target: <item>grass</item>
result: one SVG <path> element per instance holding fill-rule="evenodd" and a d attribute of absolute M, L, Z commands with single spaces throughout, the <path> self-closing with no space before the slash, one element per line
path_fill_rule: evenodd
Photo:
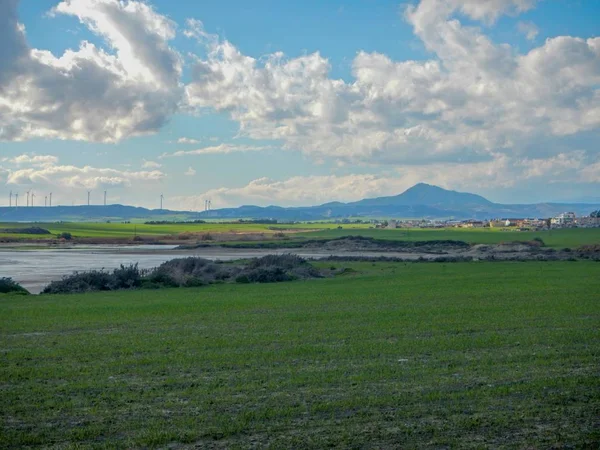
<path fill-rule="evenodd" d="M 273 234 L 283 230 L 324 230 L 337 228 L 338 224 L 328 223 L 294 224 L 286 225 L 221 223 L 217 222 L 180 224 L 162 224 L 158 225 L 127 223 L 94 223 L 69 222 L 65 223 L 36 223 L 35 225 L 50 231 L 53 235 L 36 235 L 12 233 L 0 233 L 0 238 L 41 239 L 54 239 L 57 234 L 67 232 L 76 237 L 89 238 L 114 238 L 131 239 L 135 236 L 156 236 L 156 237 L 177 235 L 183 233 L 260 233 Z M 0 229 L 11 229 L 28 228 L 33 225 L 29 223 L 0 223 Z M 352 229 L 366 229 L 369 225 L 361 224 L 355 224 Z"/>
<path fill-rule="evenodd" d="M 76 238 L 92 238 L 130 241 L 136 236 L 162 238 L 188 233 L 264 233 L 266 240 L 271 235 L 282 230 L 295 230 L 299 232 L 288 235 L 289 241 L 305 239 L 327 239 L 351 235 L 367 236 L 382 239 L 419 241 L 436 240 L 461 240 L 471 243 L 492 244 L 510 241 L 529 241 L 536 237 L 541 237 L 548 246 L 558 248 L 576 248 L 582 245 L 600 243 L 600 228 L 578 229 L 564 229 L 535 232 L 503 231 L 499 229 L 461 229 L 457 228 L 437 229 L 396 229 L 392 230 L 371 228 L 366 224 L 309 223 L 282 225 L 213 223 L 199 224 L 172 224 L 160 225 L 105 223 L 62 223 L 34 224 L 50 231 L 52 235 L 37 235 L 0 233 L 0 239 L 13 240 L 54 240 L 57 234 L 68 232 Z M 32 224 L 14 223 L 0 223 L 0 229 L 30 227 Z"/>
<path fill-rule="evenodd" d="M 351 234 L 382 239 L 416 241 L 443 240 L 457 240 L 477 244 L 495 244 L 503 242 L 520 241 L 530 241 L 537 237 L 541 238 L 547 246 L 558 248 L 575 248 L 588 244 L 600 243 L 600 228 L 580 228 L 537 231 L 503 231 L 499 229 L 465 229 L 457 228 L 435 229 L 378 229 L 356 230 L 344 227 L 343 229 L 322 230 L 309 233 L 300 233 L 296 237 L 313 238 L 336 238 Z"/>
<path fill-rule="evenodd" d="M 334 263 L 354 270 L 339 278 L 267 285 L 222 285 L 195 289 L 124 292 L 61 296 L 0 297 L 0 409 L 2 446 L 15 448 L 24 446 L 68 448 L 160 447 L 188 445 L 240 448 L 269 445 L 278 448 L 370 447 L 559 448 L 597 448 L 599 443 L 600 391 L 597 375 L 600 364 L 600 264 L 588 262 L 561 263 L 494 263 L 448 264 Z"/>

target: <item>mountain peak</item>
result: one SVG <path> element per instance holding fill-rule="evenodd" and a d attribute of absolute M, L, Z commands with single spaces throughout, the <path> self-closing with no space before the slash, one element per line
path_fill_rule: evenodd
<path fill-rule="evenodd" d="M 421 182 L 420 182 L 409 188 L 404 191 L 404 193 L 410 192 L 421 191 L 436 191 L 438 192 L 443 191 L 447 191 L 447 190 L 438 186 L 433 185 Z"/>
<path fill-rule="evenodd" d="M 470 205 L 488 205 L 492 203 L 481 196 L 474 194 L 445 189 L 438 186 L 432 185 L 425 183 L 418 183 L 401 194 L 396 197 L 409 204 L 417 204 L 433 206 L 434 205 L 459 205 L 463 206 Z"/>
<path fill-rule="evenodd" d="M 378 205 L 429 206 L 441 207 L 445 209 L 449 207 L 455 208 L 479 206 L 486 206 L 492 203 L 480 195 L 465 193 L 445 189 L 438 186 L 432 185 L 425 183 L 418 183 L 397 196 L 373 198 L 351 203 L 357 205 Z"/>

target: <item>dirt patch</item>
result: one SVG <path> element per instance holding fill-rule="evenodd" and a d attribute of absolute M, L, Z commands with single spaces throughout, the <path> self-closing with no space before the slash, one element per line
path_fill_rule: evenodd
<path fill-rule="evenodd" d="M 482 244 L 473 245 L 460 241 L 392 241 L 350 236 L 326 241 L 310 241 L 299 244 L 302 249 L 317 249 L 322 252 L 330 251 L 342 259 L 352 259 L 354 256 L 343 254 L 360 252 L 381 253 L 381 258 L 405 261 L 462 262 L 467 261 L 559 261 L 587 259 L 600 261 L 600 245 L 585 246 L 575 250 L 567 248 L 559 250 L 544 247 L 540 241 L 522 242 L 509 242 L 488 245 Z"/>
<path fill-rule="evenodd" d="M 468 243 L 461 241 L 446 240 L 432 241 L 395 241 L 371 238 L 359 236 L 350 236 L 341 238 L 324 241 L 308 241 L 302 248 L 313 248 L 328 251 L 366 251 L 399 252 L 429 254 L 438 254 L 442 255 L 465 250 L 471 248 Z"/>

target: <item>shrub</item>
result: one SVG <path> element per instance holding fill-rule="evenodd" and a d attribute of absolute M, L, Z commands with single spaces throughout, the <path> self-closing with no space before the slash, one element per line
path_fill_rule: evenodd
<path fill-rule="evenodd" d="M 10 278 L 4 277 L 0 277 L 0 293 L 4 294 L 9 293 L 14 293 L 29 294 L 29 292 L 19 284 Z"/>
<path fill-rule="evenodd" d="M 129 289 L 133 288 L 140 287 L 142 283 L 141 273 L 138 267 L 137 263 L 129 266 L 125 266 L 121 264 L 119 268 L 114 270 L 112 274 L 112 290 L 121 289 Z"/>
<path fill-rule="evenodd" d="M 111 290 L 111 274 L 104 271 L 89 271 L 85 272 L 75 272 L 74 274 L 64 277 L 60 280 L 51 282 L 41 293 L 45 294 L 82 293 L 83 292 L 96 291 Z"/>
<path fill-rule="evenodd" d="M 293 254 L 284 254 L 282 255 L 268 255 L 250 261 L 248 265 L 236 279 L 237 283 L 265 283 L 287 281 L 298 279 L 322 277 L 321 273 L 313 266 L 308 263 L 305 259 Z"/>
<path fill-rule="evenodd" d="M 205 281 L 200 278 L 194 277 L 188 277 L 183 285 L 185 287 L 198 287 L 203 286 L 207 284 Z"/>
<path fill-rule="evenodd" d="M 255 268 L 268 267 L 275 266 L 280 267 L 287 270 L 295 268 L 302 265 L 308 264 L 306 260 L 299 256 L 292 254 L 283 254 L 279 255 L 267 255 L 263 257 L 254 259 L 248 264 L 248 268 L 254 269 Z"/>
<path fill-rule="evenodd" d="M 60 280 L 51 282 L 42 292 L 44 294 L 79 293 L 93 291 L 105 291 L 136 288 L 142 286 L 142 279 L 140 271 L 137 264 L 128 266 L 121 266 L 111 272 L 101 270 L 99 271 L 95 270 L 83 272 L 77 272 Z"/>
<path fill-rule="evenodd" d="M 236 278 L 236 281 L 240 279 L 243 280 L 237 282 L 246 283 L 267 283 L 287 281 L 290 281 L 295 278 L 293 277 L 280 267 L 269 267 L 265 268 L 261 267 L 247 271 L 244 275 Z"/>
<path fill-rule="evenodd" d="M 157 271 L 153 271 L 143 282 L 143 286 L 146 287 L 158 288 L 161 287 L 178 287 L 178 283 L 171 276 L 164 272 Z"/>
<path fill-rule="evenodd" d="M 234 266 L 219 264 L 213 262 L 202 258 L 193 257 L 173 259 L 162 264 L 151 273 L 148 279 L 152 280 L 158 277 L 166 277 L 171 280 L 170 285 L 177 286 L 198 286 L 208 284 L 216 280 L 227 280 L 239 272 L 239 268 Z"/>
<path fill-rule="evenodd" d="M 22 228 L 0 229 L 0 233 L 26 234 L 37 235 L 46 235 L 51 234 L 49 231 L 40 227 L 34 226 L 35 227 Z"/>
<path fill-rule="evenodd" d="M 237 277 L 235 281 L 238 283 L 250 283 L 250 280 L 248 276 L 246 275 L 241 275 Z"/>
<path fill-rule="evenodd" d="M 67 232 L 64 232 L 57 235 L 58 240 L 59 239 L 63 239 L 68 241 L 72 240 L 73 237 L 71 233 Z"/>
<path fill-rule="evenodd" d="M 532 239 L 534 240 L 533 241 L 537 242 L 542 247 L 546 246 L 545 245 L 544 241 L 540 237 L 536 237 Z"/>

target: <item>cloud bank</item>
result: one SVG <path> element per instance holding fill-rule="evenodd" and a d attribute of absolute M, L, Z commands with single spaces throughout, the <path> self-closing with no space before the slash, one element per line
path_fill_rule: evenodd
<path fill-rule="evenodd" d="M 77 198 L 83 199 L 82 193 L 88 190 L 105 190 L 122 191 L 133 186 L 149 189 L 166 178 L 166 174 L 158 170 L 145 170 L 137 171 L 87 166 L 61 165 L 57 157 L 50 155 L 34 155 L 25 154 L 12 158 L 6 158 L 0 159 L 0 181 L 4 182 L 8 188 L 15 193 L 23 193 L 30 190 L 36 192 L 53 192 L 57 205 L 62 200 L 68 203 Z M 118 195 L 112 192 L 113 198 Z"/>
<path fill-rule="evenodd" d="M 242 188 L 225 188 L 208 192 L 228 203 L 245 200 L 318 201 L 317 189 L 324 189 L 330 197 L 351 191 L 359 195 L 382 194 L 385 189 L 371 187 L 379 184 L 399 189 L 411 180 L 435 182 L 447 187 L 509 186 L 520 180 L 543 183 L 600 183 L 600 37 L 555 36 L 524 53 L 507 44 L 493 42 L 485 33 L 502 15 L 516 16 L 537 6 L 535 0 L 423 0 L 404 9 L 401 19 L 407 22 L 430 55 L 426 60 L 395 61 L 383 53 L 358 51 L 353 60 L 350 80 L 332 79 L 330 61 L 318 52 L 291 58 L 279 52 L 257 57 L 245 55 L 232 43 L 205 31 L 201 21 L 191 18 L 179 32 L 201 44 L 203 56 L 191 56 L 191 82 L 182 82 L 184 58 L 171 44 L 178 32 L 177 24 L 145 2 L 129 0 L 63 0 L 52 9 L 52 14 L 72 16 L 105 42 L 107 51 L 85 40 L 77 49 L 58 55 L 28 46 L 25 27 L 17 21 L 17 0 L 3 0 L 0 7 L 0 141 L 22 141 L 35 138 L 112 142 L 159 131 L 174 113 L 220 112 L 239 124 L 239 136 L 273 143 L 273 146 L 223 144 L 162 154 L 162 158 L 253 151 L 280 148 L 299 151 L 316 161 L 366 165 L 378 174 L 363 176 L 293 177 L 285 181 L 258 179 Z M 0 178 L 11 184 L 17 180 L 60 179 L 84 186 L 118 185 L 137 172 L 61 166 L 53 159 L 24 160 L 11 162 L 32 167 L 3 169 Z M 518 22 L 516 27 L 527 39 L 535 40 L 539 29 L 532 22 Z M 196 139 L 181 137 L 178 144 L 198 144 Z M 141 171 L 139 176 L 158 176 L 159 171 Z M 144 168 L 159 168 L 159 164 L 148 160 Z"/>
<path fill-rule="evenodd" d="M 0 4 L 0 131 L 0 140 L 19 141 L 35 138 L 47 138 L 105 142 L 115 142 L 127 137 L 147 134 L 159 130 L 177 109 L 182 92 L 180 84 L 181 58 L 168 44 L 175 34 L 175 24 L 155 12 L 151 6 L 141 2 L 110 0 L 67 0 L 60 2 L 51 13 L 73 16 L 106 42 L 113 52 L 109 53 L 88 42 L 82 41 L 78 50 L 68 50 L 58 57 L 47 51 L 28 47 L 25 30 L 17 20 L 17 0 L 3 0 Z"/>

